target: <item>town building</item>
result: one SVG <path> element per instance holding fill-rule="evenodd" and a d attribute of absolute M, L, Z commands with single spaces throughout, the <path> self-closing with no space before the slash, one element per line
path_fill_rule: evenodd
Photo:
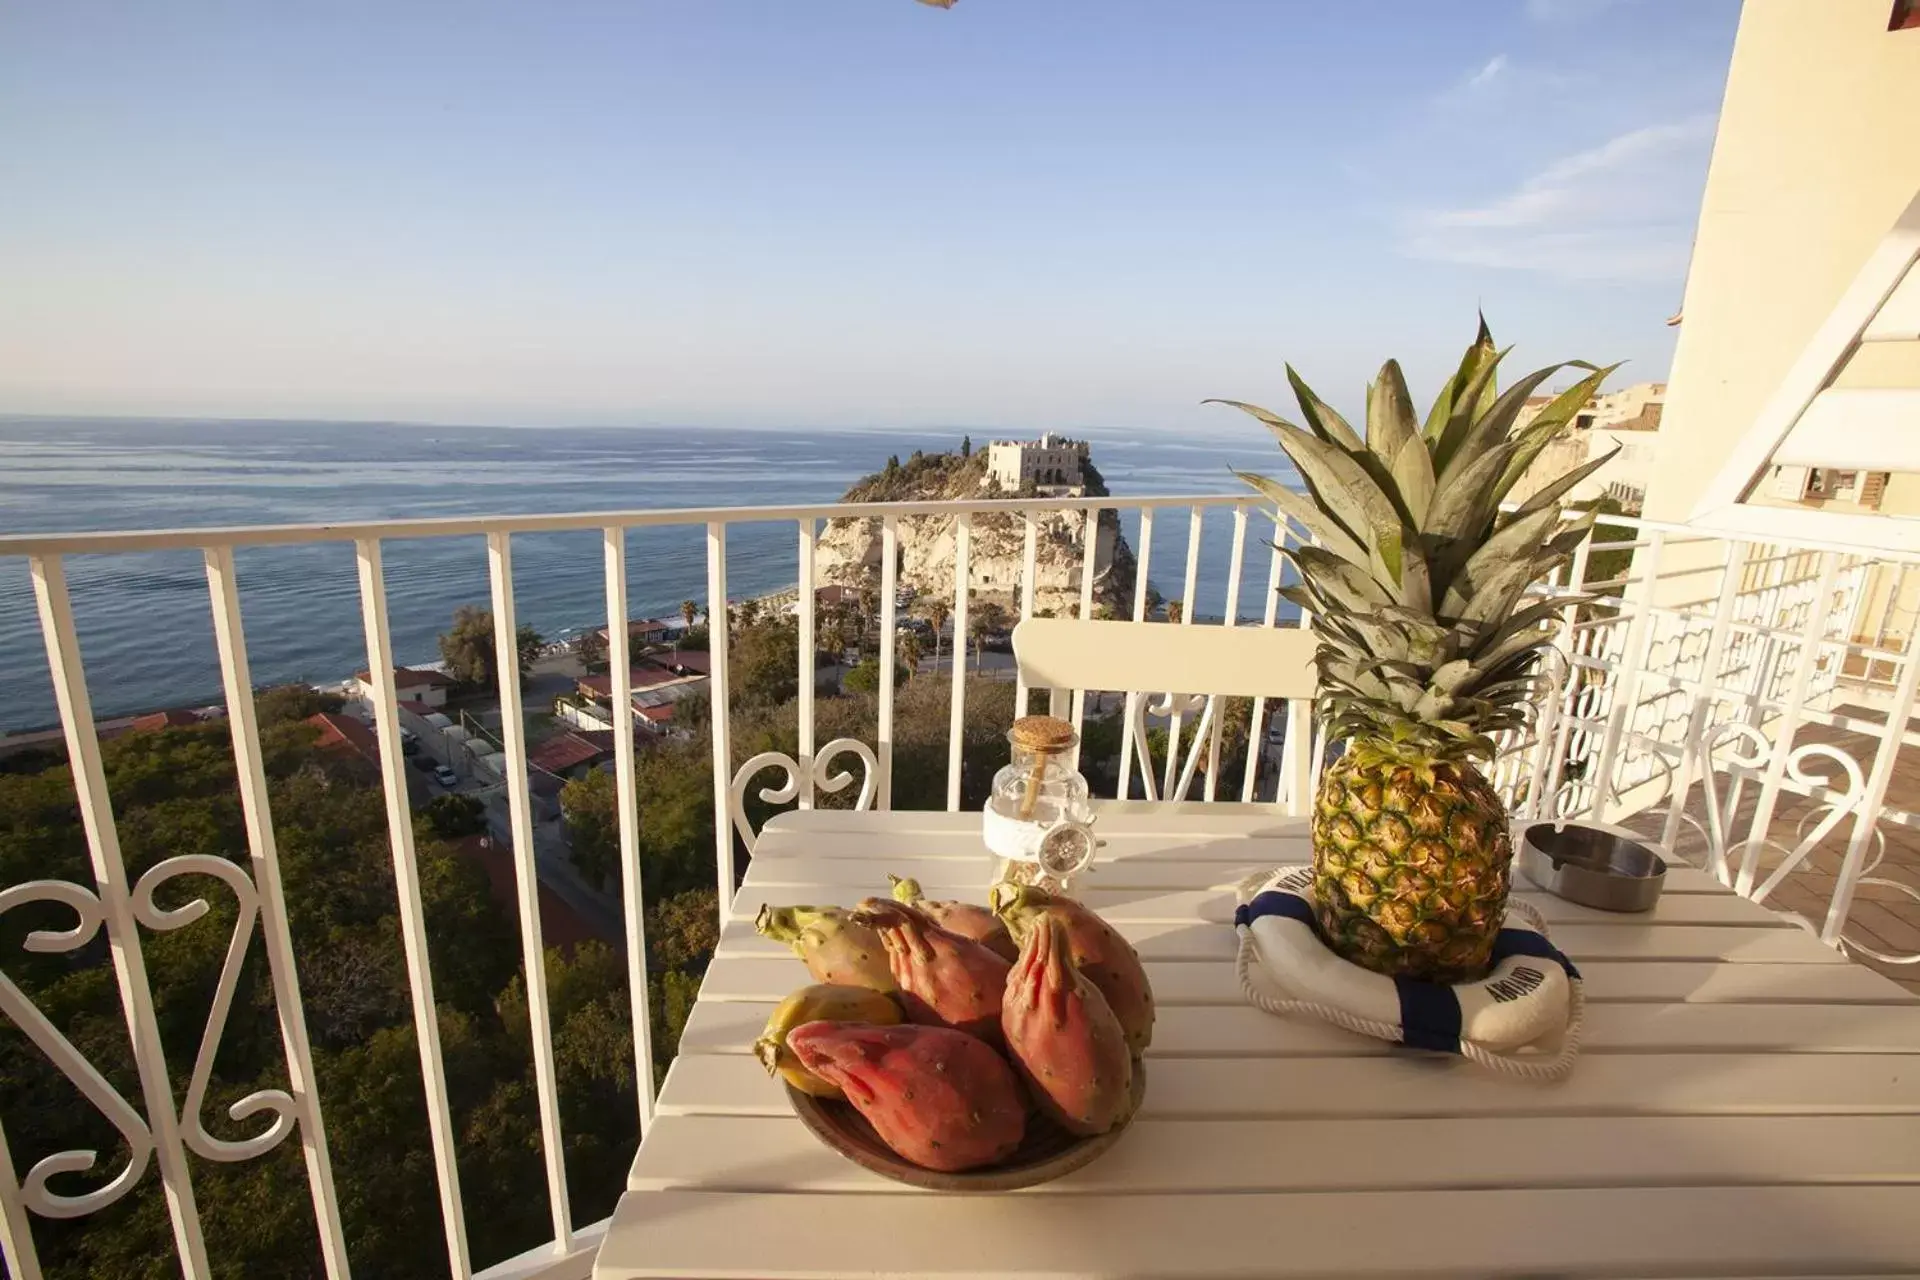
<path fill-rule="evenodd" d="M 454 683 L 453 679 L 443 672 L 426 668 L 395 667 L 394 672 L 396 695 L 400 700 L 418 702 L 430 708 L 437 708 L 445 706 Z M 349 695 L 372 705 L 373 695 L 370 671 L 364 669 L 356 672 Z"/>
<path fill-rule="evenodd" d="M 1030 485 L 1039 490 L 1080 489 L 1084 484 L 1083 468 L 1088 452 L 1088 443 L 1049 433 L 1035 441 L 992 441 L 988 447 L 987 475 L 1001 490 L 1018 491 Z"/>
<path fill-rule="evenodd" d="M 1658 433 L 1664 414 L 1666 383 L 1646 382 L 1598 395 L 1576 416 L 1570 428 L 1544 450 L 1509 495 L 1509 501 L 1522 501 L 1558 478 L 1588 462 L 1612 454 L 1612 460 L 1574 487 L 1567 497 L 1576 502 L 1612 498 L 1627 512 L 1637 512 L 1642 506 L 1652 474 Z M 1528 397 L 1516 421 L 1522 428 L 1557 397 L 1552 393 Z"/>
<path fill-rule="evenodd" d="M 636 646 L 666 644 L 675 633 L 686 628 L 683 620 L 635 619 L 629 621 L 629 634 L 630 644 Z M 592 633 L 603 641 L 608 638 L 608 627 L 599 627 Z"/>

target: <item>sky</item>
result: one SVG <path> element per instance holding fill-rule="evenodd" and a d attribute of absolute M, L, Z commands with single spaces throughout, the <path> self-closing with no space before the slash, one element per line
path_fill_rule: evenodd
<path fill-rule="evenodd" d="M 902 0 L 421 0 L 308 4 L 64 0 L 0 10 L 0 413 L 371 419 L 507 425 L 843 426 L 1244 431 L 1209 395 L 1283 404 L 1290 361 L 1335 405 L 1353 406 L 1382 359 L 1399 357 L 1419 400 L 1452 368 L 1481 308 L 1520 369 L 1560 359 L 1630 360 L 1615 384 L 1665 377 L 1738 0 L 960 0 L 948 11 Z"/>

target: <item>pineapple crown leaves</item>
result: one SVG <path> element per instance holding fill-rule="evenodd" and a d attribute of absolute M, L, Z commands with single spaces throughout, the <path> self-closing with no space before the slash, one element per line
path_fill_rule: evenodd
<path fill-rule="evenodd" d="M 1278 548 L 1298 577 L 1280 593 L 1311 615 L 1320 639 L 1321 713 L 1335 732 L 1420 748 L 1438 759 L 1490 755 L 1494 734 L 1526 726 L 1537 691 L 1536 655 L 1565 599 L 1526 605 L 1527 592 L 1569 559 L 1594 524 L 1591 512 L 1567 522 L 1561 500 L 1609 459 L 1589 461 L 1542 487 L 1508 515 L 1500 505 L 1532 464 L 1618 367 L 1575 361 L 1549 365 L 1500 388 L 1497 372 L 1504 358 L 1482 316 L 1475 339 L 1421 421 L 1416 415 L 1400 365 L 1389 359 L 1367 390 L 1364 438 L 1288 367 L 1303 426 L 1245 401 L 1219 400 L 1262 421 L 1294 466 L 1305 492 L 1252 473 L 1236 473 L 1317 544 Z M 1521 426 L 1518 420 L 1538 387 L 1566 367 L 1586 373 Z"/>

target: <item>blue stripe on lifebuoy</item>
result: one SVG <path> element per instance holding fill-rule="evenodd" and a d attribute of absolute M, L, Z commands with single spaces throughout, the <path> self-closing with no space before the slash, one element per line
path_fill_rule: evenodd
<path fill-rule="evenodd" d="M 1399 999 L 1403 1042 L 1410 1047 L 1456 1054 L 1461 1051 L 1462 1014 L 1458 998 L 1450 987 L 1432 982 L 1402 977 L 1393 979 Z"/>
<path fill-rule="evenodd" d="M 1515 954 L 1550 960 L 1562 967 L 1570 979 L 1579 979 L 1581 975 L 1569 958 L 1550 943 L 1546 937 L 1529 929 L 1502 928 L 1497 934 L 1492 951 L 1492 964 L 1497 965 L 1503 960 Z"/>
<path fill-rule="evenodd" d="M 1311 903 L 1299 895 L 1280 891 L 1268 891 L 1257 895 L 1251 902 L 1237 906 L 1235 914 L 1235 926 L 1245 926 L 1257 918 L 1276 915 L 1296 920 L 1310 926 L 1314 926 L 1314 914 Z"/>

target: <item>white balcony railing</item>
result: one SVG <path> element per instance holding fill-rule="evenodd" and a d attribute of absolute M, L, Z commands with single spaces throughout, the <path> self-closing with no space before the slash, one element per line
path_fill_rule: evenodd
<path fill-rule="evenodd" d="M 1230 521 L 1224 616 L 1258 603 L 1259 626 L 1302 625 L 1277 603 L 1282 557 L 1247 544 L 1285 539 L 1251 497 L 1211 495 L 658 511 L 0 538 L 0 556 L 27 557 L 95 883 L 39 880 L 0 886 L 0 911 L 49 902 L 73 914 L 71 926 L 28 934 L 28 951 L 77 952 L 103 934 L 137 1069 L 137 1106 L 1 973 L 0 1010 L 118 1132 L 126 1150 L 118 1173 L 99 1172 L 96 1152 L 13 1153 L 5 1140 L 11 1111 L 0 1111 L 0 1239 L 12 1276 L 40 1277 L 34 1222 L 92 1216 L 131 1193 L 155 1163 L 183 1273 L 211 1275 L 193 1162 L 253 1161 L 298 1132 L 325 1275 L 347 1276 L 357 1248 L 343 1227 L 280 872 L 235 567 L 235 548 L 335 540 L 354 544 L 395 892 L 448 1269 L 456 1277 L 584 1276 L 605 1224 L 576 1225 L 570 1202 L 541 924 L 526 720 L 517 684 L 504 682 L 500 743 L 551 1240 L 506 1262 L 471 1256 L 408 788 L 381 548 L 387 540 L 484 535 L 500 670 L 516 670 L 513 547 L 516 535 L 567 530 L 598 532 L 603 547 L 625 950 L 640 1125 L 652 1118 L 652 1060 L 629 641 L 627 532 L 640 527 L 695 526 L 706 538 L 715 878 L 723 924 L 736 881 L 736 852 L 751 849 L 748 796 L 808 808 L 852 782 L 833 762 L 855 758 L 864 770 L 856 805 L 893 805 L 898 547 L 904 521 L 950 524 L 955 547 L 951 607 L 955 641 L 968 636 L 972 549 L 977 528 L 1023 534 L 1018 614 L 1035 612 L 1038 531 L 1045 520 L 1077 521 L 1082 541 L 1077 612 L 1092 610 L 1100 509 L 1138 518 L 1132 618 L 1146 619 L 1156 522 L 1188 514 L 1181 625 L 1216 625 L 1195 619 L 1205 522 Z M 1920 817 L 1887 804 L 1920 674 L 1905 561 L 1865 549 L 1731 540 L 1676 526 L 1613 518 L 1617 533 L 1584 548 L 1564 580 L 1541 588 L 1569 601 L 1558 621 L 1557 689 L 1530 735 L 1507 744 L 1492 773 L 1518 817 L 1574 816 L 1629 823 L 1687 849 L 1742 894 L 1796 908 L 1828 943 L 1903 965 L 1920 958 L 1848 940 L 1855 894 L 1920 896 L 1876 870 L 1898 829 L 1920 826 Z M 203 555 L 247 845 L 244 856 L 177 855 L 128 883 L 64 569 L 69 556 L 186 549 Z M 757 753 L 735 768 L 728 654 L 727 538 L 732 525 L 786 521 L 796 529 L 797 751 Z M 880 522 L 875 739 L 815 742 L 816 550 L 823 520 Z M 142 951 L 143 933 L 183 928 L 208 910 L 203 900 L 162 908 L 155 893 L 166 881 L 192 874 L 218 878 L 238 903 L 235 929 L 190 1075 L 167 1060 Z M 206 1087 L 256 921 L 263 941 L 288 1088 L 259 1090 L 228 1108 L 234 1119 L 271 1118 L 245 1141 L 215 1139 L 202 1124 Z M 1224 715 L 1213 715 L 1199 798 L 1303 806 L 1305 788 L 1325 749 L 1294 716 L 1277 746 L 1263 730 L 1269 707 L 1253 705 L 1236 791 L 1217 795 Z M 963 804 L 968 680 L 952 679 L 945 806 Z M 1127 798 L 1146 751 L 1143 698 L 1130 696 L 1122 723 L 1117 797 Z M 1169 699 L 1169 743 L 1193 708 Z M 1078 728 L 1099 706 L 1081 693 L 1070 708 Z M 1162 795 L 1184 773 L 1165 751 Z M 784 786 L 762 787 L 766 769 L 784 771 Z"/>

